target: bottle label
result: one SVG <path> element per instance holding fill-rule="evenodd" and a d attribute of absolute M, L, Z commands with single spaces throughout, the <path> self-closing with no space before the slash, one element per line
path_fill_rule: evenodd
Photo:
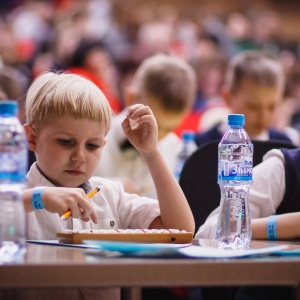
<path fill-rule="evenodd" d="M 0 153 L 0 162 L 1 160 L 0 169 L 0 182 L 9 181 L 15 182 L 24 181 L 26 177 L 27 167 L 27 149 L 20 151 L 17 153 L 14 152 L 10 153 Z"/>
<path fill-rule="evenodd" d="M 248 180 L 252 180 L 252 171 L 253 167 L 252 160 L 250 159 L 245 159 L 244 161 L 240 162 L 226 160 L 222 160 L 221 163 L 219 173 L 219 179 L 224 180 L 242 180 L 246 181 Z"/>

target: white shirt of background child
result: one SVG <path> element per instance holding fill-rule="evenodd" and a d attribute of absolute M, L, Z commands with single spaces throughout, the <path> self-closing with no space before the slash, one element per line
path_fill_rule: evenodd
<path fill-rule="evenodd" d="M 264 161 L 253 169 L 253 183 L 250 189 L 249 196 L 249 201 L 251 218 L 258 218 L 267 217 L 274 214 L 282 201 L 285 191 L 285 178 L 284 157 L 282 151 L 275 149 L 268 152 L 264 157 Z M 194 238 L 215 238 L 216 229 L 219 211 L 219 206 L 210 214 L 203 225 L 199 229 Z"/>

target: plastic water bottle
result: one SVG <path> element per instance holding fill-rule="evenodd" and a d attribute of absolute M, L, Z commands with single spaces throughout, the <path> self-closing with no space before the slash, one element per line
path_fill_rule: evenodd
<path fill-rule="evenodd" d="M 17 117 L 18 109 L 18 103 L 14 100 L 0 101 L 0 264 L 14 262 L 18 262 L 22 261 L 25 253 L 25 241 L 26 229 L 25 212 L 22 197 L 22 190 L 24 187 L 27 169 L 28 160 L 27 153 L 27 143 L 25 134 L 22 126 Z"/>
<path fill-rule="evenodd" d="M 220 248 L 244 249 L 248 248 L 252 236 L 251 223 L 248 200 L 248 195 L 252 182 L 253 154 L 253 145 L 248 135 L 243 127 L 245 122 L 245 115 L 232 114 L 228 116 L 228 122 L 229 128 L 221 140 L 218 147 L 218 183 L 220 187 L 221 193 L 220 211 L 219 216 L 216 235 Z"/>
<path fill-rule="evenodd" d="M 195 138 L 195 133 L 192 131 L 183 131 L 182 136 L 183 145 L 181 151 L 179 152 L 175 168 L 175 176 L 178 181 L 179 181 L 183 167 L 187 159 L 197 148 L 197 146 L 194 140 Z"/>

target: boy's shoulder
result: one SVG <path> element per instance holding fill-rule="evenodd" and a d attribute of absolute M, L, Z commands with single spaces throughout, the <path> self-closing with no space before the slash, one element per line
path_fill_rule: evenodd
<path fill-rule="evenodd" d="M 198 133 L 195 137 L 195 141 L 198 147 L 199 147 L 204 144 L 207 143 L 217 140 L 220 141 L 222 137 L 222 133 L 219 130 L 220 123 L 214 126 L 206 131 Z"/>
<path fill-rule="evenodd" d="M 272 141 L 273 139 L 283 141 L 288 143 L 292 143 L 292 141 L 286 133 L 282 131 L 272 128 L 270 128 L 268 129 L 270 138 Z"/>

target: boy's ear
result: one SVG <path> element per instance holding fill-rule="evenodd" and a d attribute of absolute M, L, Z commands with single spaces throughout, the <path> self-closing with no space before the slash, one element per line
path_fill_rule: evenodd
<path fill-rule="evenodd" d="M 36 147 L 36 133 L 34 128 L 28 124 L 24 124 L 23 127 L 24 128 L 27 139 L 28 145 L 29 150 L 34 151 L 35 151 Z"/>
<path fill-rule="evenodd" d="M 231 94 L 229 90 L 225 87 L 224 86 L 221 90 L 222 97 L 224 101 L 224 102 L 229 109 L 231 106 Z"/>
<path fill-rule="evenodd" d="M 130 106 L 137 103 L 137 96 L 135 91 L 134 91 L 132 87 L 127 87 L 125 91 L 125 106 L 129 107 Z"/>

